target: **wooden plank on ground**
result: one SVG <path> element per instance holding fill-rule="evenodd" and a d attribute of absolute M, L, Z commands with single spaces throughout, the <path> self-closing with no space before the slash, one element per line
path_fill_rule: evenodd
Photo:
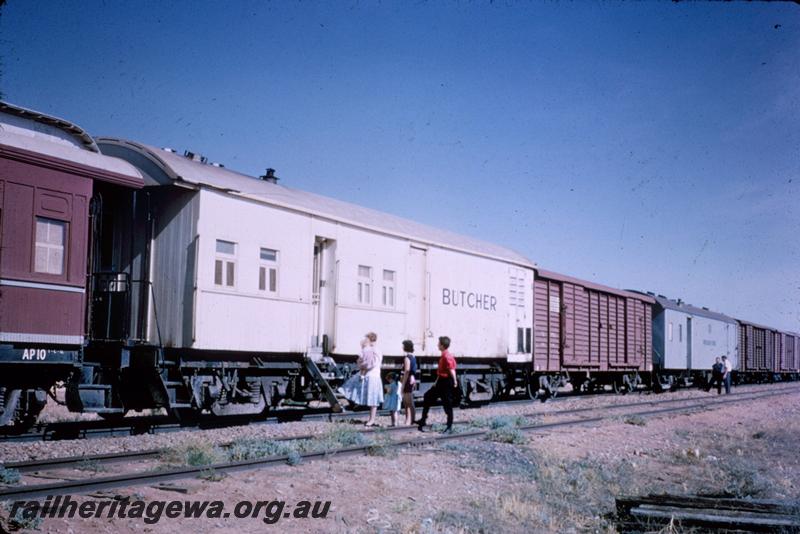
<path fill-rule="evenodd" d="M 800 532 L 800 503 L 787 501 L 717 498 L 701 496 L 652 495 L 617 498 L 617 517 L 621 530 L 640 529 L 642 525 L 652 526 L 673 523 L 683 528 L 695 527 L 720 530 L 763 532 Z"/>

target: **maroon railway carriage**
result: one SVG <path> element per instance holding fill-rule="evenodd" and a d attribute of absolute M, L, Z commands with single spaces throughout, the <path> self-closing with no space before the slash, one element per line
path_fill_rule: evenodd
<path fill-rule="evenodd" d="M 630 391 L 649 382 L 649 376 L 652 370 L 652 306 L 655 302 L 650 296 L 619 290 L 552 272 L 538 269 L 534 286 L 534 311 L 533 384 L 539 383 L 540 389 L 551 390 L 570 381 L 574 388 L 588 390 L 611 384 L 617 391 Z"/>
<path fill-rule="evenodd" d="M 126 189 L 143 186 L 139 171 L 123 161 L 102 155 L 91 137 L 80 128 L 66 121 L 0 102 L 0 425 L 33 419 L 46 401 L 46 390 L 57 380 L 62 380 L 80 367 L 86 329 L 87 289 L 87 268 L 90 234 L 90 205 L 96 180 L 113 188 Z"/>

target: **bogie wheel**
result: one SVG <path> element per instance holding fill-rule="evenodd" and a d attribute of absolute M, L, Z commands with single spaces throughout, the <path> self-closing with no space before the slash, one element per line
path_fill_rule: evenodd
<path fill-rule="evenodd" d="M 25 390 L 16 389 L 12 390 L 1 388 L 0 395 L 3 395 L 2 402 L 3 409 L 0 412 L 0 426 L 4 426 L 13 422 L 13 433 L 23 433 L 30 429 L 36 422 L 40 413 L 46 404 L 47 398 L 45 389 Z"/>
<path fill-rule="evenodd" d="M 655 393 L 663 393 L 665 390 L 664 386 L 662 382 L 662 376 L 655 374 L 653 375 L 652 390 Z"/>
<path fill-rule="evenodd" d="M 549 398 L 553 398 L 557 397 L 559 390 L 559 384 L 557 380 L 555 383 L 551 381 L 547 389 Z"/>
<path fill-rule="evenodd" d="M 21 390 L 17 389 L 11 389 L 1 388 L 0 392 L 2 404 L 2 409 L 0 409 L 0 426 L 4 426 L 13 422 L 20 402 Z"/>

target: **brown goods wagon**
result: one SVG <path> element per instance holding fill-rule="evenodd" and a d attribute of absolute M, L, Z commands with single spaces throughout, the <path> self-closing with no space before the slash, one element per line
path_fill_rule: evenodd
<path fill-rule="evenodd" d="M 786 332 L 782 334 L 782 339 L 783 349 L 781 354 L 780 363 L 778 370 L 783 373 L 790 372 L 795 373 L 800 370 L 800 363 L 798 360 L 798 353 L 800 338 L 795 334 Z"/>
<path fill-rule="evenodd" d="M 648 372 L 652 369 L 651 361 L 652 307 L 654 300 L 649 296 L 615 289 L 548 271 L 538 270 L 534 286 L 534 372 L 582 371 L 599 372 L 635 371 Z"/>
<path fill-rule="evenodd" d="M 772 362 L 772 370 L 778 372 L 781 362 L 781 356 L 783 349 L 782 341 L 783 341 L 782 333 L 773 330 L 769 330 L 766 332 L 767 340 L 767 354 L 768 362 Z"/>
<path fill-rule="evenodd" d="M 781 343 L 775 340 L 780 338 L 780 333 L 768 327 L 739 320 L 740 346 L 740 371 L 747 373 L 768 373 L 775 372 Z"/>

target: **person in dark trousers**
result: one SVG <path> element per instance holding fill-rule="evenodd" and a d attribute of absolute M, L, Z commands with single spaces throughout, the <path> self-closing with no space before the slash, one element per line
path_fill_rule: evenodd
<path fill-rule="evenodd" d="M 733 368 L 731 363 L 727 356 L 723 355 L 722 358 L 722 362 L 724 367 L 724 371 L 723 380 L 725 388 L 726 394 L 730 394 L 731 392 L 732 372 Z"/>
<path fill-rule="evenodd" d="M 450 339 L 446 335 L 439 338 L 438 348 L 441 352 L 441 356 L 438 363 L 436 383 L 424 394 L 423 411 L 422 417 L 417 423 L 419 431 L 423 431 L 427 423 L 427 417 L 430 406 L 438 399 L 442 400 L 443 407 L 447 417 L 447 426 L 443 433 L 451 433 L 453 421 L 453 401 L 458 385 L 456 377 L 456 364 L 455 360 L 448 350 L 450 345 Z"/>
<path fill-rule="evenodd" d="M 716 385 L 717 390 L 718 394 L 721 394 L 722 387 L 723 383 L 724 369 L 724 365 L 721 361 L 721 357 L 717 357 L 715 362 L 712 367 L 711 379 L 706 390 L 706 391 L 710 391 L 710 389 Z"/>
<path fill-rule="evenodd" d="M 414 353 L 414 345 L 412 340 L 404 340 L 402 343 L 405 354 L 403 368 L 403 372 L 401 380 L 403 405 L 405 409 L 405 425 L 409 426 L 414 423 L 416 416 L 413 395 L 416 383 L 417 363 Z"/>

